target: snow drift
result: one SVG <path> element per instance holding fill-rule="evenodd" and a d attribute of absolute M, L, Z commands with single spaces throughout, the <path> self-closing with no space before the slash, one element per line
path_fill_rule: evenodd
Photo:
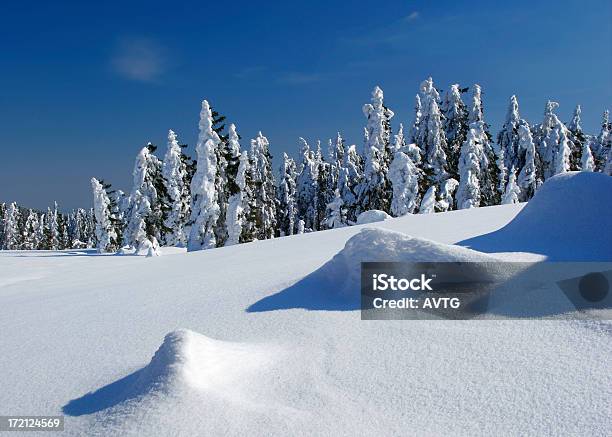
<path fill-rule="evenodd" d="M 462 247 L 440 243 L 421 238 L 414 237 L 398 232 L 375 228 L 366 228 L 349 239 L 342 250 L 324 265 L 297 283 L 275 295 L 267 297 L 251 306 L 248 311 L 253 312 L 292 308 L 304 308 L 314 310 L 354 310 L 359 308 L 360 292 L 360 263 L 365 262 L 491 262 L 499 261 L 493 256 Z"/>
<path fill-rule="evenodd" d="M 164 395 L 181 396 L 185 393 L 193 390 L 215 394 L 225 398 L 230 398 L 238 394 L 240 384 L 235 382 L 243 377 L 248 377 L 252 372 L 270 362 L 270 354 L 260 346 L 216 340 L 186 329 L 180 329 L 167 334 L 148 365 L 138 371 L 81 398 L 72 401 L 64 407 L 64 414 L 77 415 L 88 414 L 131 401 L 137 400 L 149 395 Z"/>
<path fill-rule="evenodd" d="M 508 225 L 497 231 L 457 243 L 482 252 L 529 252 L 546 255 L 549 261 L 612 261 L 612 229 L 610 225 L 612 217 L 612 178 L 601 173 L 581 172 L 570 172 L 555 176 L 547 181 L 514 219 Z"/>
<path fill-rule="evenodd" d="M 379 210 L 371 210 L 360 213 L 355 223 L 359 225 L 368 224 L 383 221 L 392 218 L 390 215 L 383 211 Z"/>

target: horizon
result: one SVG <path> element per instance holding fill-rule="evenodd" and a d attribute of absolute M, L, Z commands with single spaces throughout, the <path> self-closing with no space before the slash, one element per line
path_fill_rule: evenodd
<path fill-rule="evenodd" d="M 463 101 L 468 101 L 473 83 L 482 85 L 485 116 L 494 137 L 503 123 L 510 95 L 517 94 L 521 115 L 532 124 L 540 124 L 547 99 L 559 102 L 558 116 L 567 123 L 576 104 L 581 104 L 584 132 L 598 134 L 603 110 L 612 108 L 612 56 L 609 51 L 610 31 L 607 21 L 612 13 L 609 2 L 600 1 L 588 9 L 576 1 L 566 0 L 551 9 L 541 2 L 517 2 L 512 5 L 491 5 L 481 1 L 464 4 L 390 1 L 387 8 L 366 8 L 367 2 L 358 2 L 348 10 L 339 5 L 312 1 L 302 5 L 252 5 L 243 1 L 230 5 L 206 5 L 206 10 L 197 14 L 198 3 L 177 11 L 172 22 L 161 8 L 122 5 L 125 17 L 116 17 L 116 5 L 104 5 L 93 11 L 89 5 L 65 5 L 80 22 L 64 15 L 62 10 L 45 3 L 34 9 L 12 4 L 2 18 L 4 66 L 0 73 L 6 92 L 1 102 L 4 158 L 0 163 L 0 202 L 16 202 L 27 208 L 44 209 L 56 200 L 62 211 L 91 206 L 89 178 L 96 177 L 112 183 L 115 188 L 130 192 L 134 158 L 148 140 L 159 147 L 158 156 L 165 150 L 167 131 L 173 129 L 193 157 L 201 99 L 206 99 L 238 129 L 244 149 L 259 130 L 269 138 L 276 172 L 283 151 L 295 158 L 299 153 L 298 137 L 303 136 L 312 146 L 319 138 L 324 146 L 339 130 L 348 143 L 363 149 L 362 131 L 366 121 L 360 110 L 377 84 L 385 91 L 385 104 L 395 112 L 391 127 L 395 133 L 400 122 L 407 128 L 413 120 L 413 102 L 419 83 L 430 75 L 441 91 L 455 83 L 471 87 Z M 223 28 L 209 22 L 209 16 L 223 18 Z"/>

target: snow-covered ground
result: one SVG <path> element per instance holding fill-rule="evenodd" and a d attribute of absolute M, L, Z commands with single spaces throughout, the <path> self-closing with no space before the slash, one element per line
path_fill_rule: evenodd
<path fill-rule="evenodd" d="M 489 255 L 447 245 L 458 243 L 506 260 L 612 260 L 612 181 L 591 175 L 561 178 L 527 205 L 511 205 L 390 219 L 383 222 L 186 254 L 178 249 L 166 249 L 163 257 L 100 256 L 88 251 L 46 252 L 0 252 L 0 370 L 0 414 L 66 415 L 65 435 L 564 435 L 612 435 L 612 378 L 610 370 L 612 322 L 599 320 L 361 321 L 360 312 L 321 295 L 316 276 L 360 255 L 380 246 L 386 258 L 414 253 L 485 258 Z M 569 218 L 561 214 L 569 208 L 558 202 L 559 195 L 572 197 L 595 189 L 597 193 Z M 348 282 L 351 267 L 337 280 L 338 290 Z M 348 240 L 366 228 L 376 229 L 359 235 L 343 250 Z M 382 229 L 418 237 L 412 239 Z M 598 224 L 598 232 L 586 232 Z"/>

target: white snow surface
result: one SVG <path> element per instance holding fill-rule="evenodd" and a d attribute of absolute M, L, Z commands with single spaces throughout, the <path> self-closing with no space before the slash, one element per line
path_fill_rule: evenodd
<path fill-rule="evenodd" d="M 539 223 L 537 219 L 572 223 L 583 236 L 574 253 L 585 255 L 603 235 L 592 231 L 592 222 L 573 221 L 576 214 L 586 220 L 582 211 L 563 217 L 564 205 L 549 203 L 556 183 L 566 185 L 564 192 L 572 192 L 574 183 L 585 189 L 607 189 L 604 180 L 583 182 L 583 176 L 567 175 L 542 188 L 532 205 L 547 205 L 547 212 L 519 204 L 404 217 L 369 224 L 190 253 L 168 248 L 161 258 L 97 255 L 90 251 L 0 252 L 0 369 L 0 414 L 66 415 L 65 435 L 216 435 L 552 435 L 612 435 L 611 321 L 587 320 L 361 321 L 359 312 L 338 297 L 315 289 L 324 280 L 337 286 L 337 296 L 349 290 L 357 262 L 371 258 L 392 260 L 475 260 L 497 258 L 509 260 L 541 260 L 552 253 L 524 254 L 521 246 L 539 238 L 541 229 L 505 250 L 496 232 L 518 232 L 514 223 Z M 492 232 L 494 253 L 486 254 L 447 244 L 480 239 Z M 611 214 L 601 206 L 602 192 L 581 205 L 589 210 L 599 204 L 600 223 L 610 223 Z"/>
<path fill-rule="evenodd" d="M 356 223 L 359 225 L 374 223 L 383 221 L 392 218 L 390 215 L 383 211 L 379 210 L 368 210 L 368 211 L 361 212 L 357 218 Z"/>

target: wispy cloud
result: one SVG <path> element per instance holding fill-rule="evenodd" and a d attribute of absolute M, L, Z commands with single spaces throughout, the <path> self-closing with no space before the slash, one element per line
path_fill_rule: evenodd
<path fill-rule="evenodd" d="M 419 19 L 420 13 L 417 11 L 413 11 L 403 19 L 403 21 L 408 22 L 410 22 L 416 20 L 418 17 Z"/>
<path fill-rule="evenodd" d="M 114 72 L 126 79 L 143 82 L 158 82 L 166 71 L 168 65 L 165 48 L 152 39 L 144 38 L 124 38 L 119 41 L 116 47 L 110 63 Z"/>

